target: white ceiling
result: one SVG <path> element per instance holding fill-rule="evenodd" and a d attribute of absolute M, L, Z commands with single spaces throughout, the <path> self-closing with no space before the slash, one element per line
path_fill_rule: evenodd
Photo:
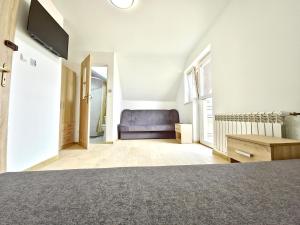
<path fill-rule="evenodd" d="M 79 63 L 82 59 L 82 52 L 117 52 L 119 56 L 118 60 L 122 86 L 123 98 L 127 100 L 175 100 L 179 78 L 183 71 L 186 58 L 190 52 L 227 4 L 231 0 L 136 0 L 136 5 L 132 8 L 128 10 L 121 10 L 114 7 L 109 0 L 52 0 L 65 19 L 65 24 L 71 37 L 70 46 L 70 59 L 71 63 Z"/>

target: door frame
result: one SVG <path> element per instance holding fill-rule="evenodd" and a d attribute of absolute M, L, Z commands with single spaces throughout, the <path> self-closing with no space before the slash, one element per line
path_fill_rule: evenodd
<path fill-rule="evenodd" d="M 106 110 L 106 115 L 105 140 L 102 144 L 111 144 L 111 142 L 108 142 L 107 135 L 109 127 L 108 126 L 108 118 L 111 118 L 108 116 L 109 110 L 109 95 L 111 92 L 109 86 L 111 75 L 110 73 L 112 68 L 112 65 L 105 63 L 94 62 L 94 58 L 90 53 L 85 59 L 82 63 L 81 65 L 80 82 L 80 94 L 79 99 L 80 103 L 79 130 L 79 145 L 83 147 L 84 149 L 88 149 L 90 144 L 90 114 L 91 110 L 90 108 L 91 86 L 92 68 L 95 67 L 107 67 L 107 80 L 106 101 L 107 105 Z M 87 92 L 85 94 L 85 101 L 88 101 L 88 104 L 87 111 L 84 111 L 82 105 L 84 101 L 83 100 L 83 88 L 82 86 L 84 82 L 83 81 L 84 68 L 85 62 L 89 57 L 90 62 L 89 79 L 88 78 L 89 83 Z"/>
<path fill-rule="evenodd" d="M 105 137 L 104 141 L 99 144 L 108 144 L 107 139 L 107 135 L 106 137 L 107 131 L 107 122 L 108 104 L 108 92 L 109 94 L 108 87 L 108 82 L 109 77 L 110 67 L 108 64 L 98 63 L 93 62 L 91 65 L 91 72 L 94 67 L 106 67 L 107 69 L 106 87 L 106 120 L 105 133 Z M 89 111 L 89 126 L 90 124 L 90 118 L 91 110 L 91 106 L 90 104 Z M 90 141 L 90 128 L 88 131 L 89 143 Z M 92 85 L 93 84 L 89 85 L 92 86 Z M 92 79 L 92 76 L 91 77 Z M 91 92 L 91 89 L 90 90 Z"/>
<path fill-rule="evenodd" d="M 214 147 L 214 139 L 212 144 L 204 140 L 204 134 L 203 115 L 203 101 L 209 98 L 213 98 L 213 94 L 208 95 L 204 96 L 201 96 L 201 76 L 202 72 L 201 71 L 201 67 L 206 65 L 212 61 L 210 52 L 209 52 L 198 62 L 199 78 L 198 76 L 200 86 L 199 87 L 199 100 L 197 100 L 198 107 L 199 113 L 198 112 L 199 122 L 199 135 L 200 143 L 212 148 Z M 214 108 L 213 106 L 212 113 L 214 116 Z M 213 130 L 213 135 L 215 136 L 214 132 Z M 213 138 L 215 138 L 214 136 Z M 214 125 L 213 126 L 214 128 Z"/>
<path fill-rule="evenodd" d="M 16 28 L 17 15 L 19 7 L 19 0 L 2 0 L 0 3 L 1 8 L 0 23 L 1 30 L 0 39 L 0 64 L 1 69 L 0 74 L 0 79 L 1 81 L 4 75 L 6 78 L 6 85 L 4 88 L 2 85 L 2 80 L 0 86 L 0 173 L 7 171 L 7 149 L 8 127 L 9 101 L 10 93 L 11 72 L 12 66 L 12 58 L 13 50 L 9 48 L 4 45 L 4 41 L 8 40 L 10 41 L 14 41 L 14 39 Z"/>

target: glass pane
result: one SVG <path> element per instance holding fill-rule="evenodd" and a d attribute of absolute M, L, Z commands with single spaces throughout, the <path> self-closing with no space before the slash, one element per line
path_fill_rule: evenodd
<path fill-rule="evenodd" d="M 195 80 L 194 73 L 192 70 L 188 75 L 187 73 L 187 80 L 189 92 L 189 101 L 191 101 L 197 97 L 196 86 Z"/>
<path fill-rule="evenodd" d="M 208 143 L 212 145 L 214 141 L 213 142 L 214 134 L 214 129 L 213 104 L 212 98 L 207 98 L 203 100 L 202 99 L 203 119 L 203 136 L 204 142 Z"/>
<path fill-rule="evenodd" d="M 204 63 L 204 64 L 200 66 L 200 93 L 201 97 L 210 96 L 212 93 L 212 82 L 211 65 L 210 60 Z"/>
<path fill-rule="evenodd" d="M 191 101 L 193 97 L 192 91 L 193 85 L 193 78 L 192 73 L 191 73 L 187 75 L 188 89 L 189 101 Z"/>

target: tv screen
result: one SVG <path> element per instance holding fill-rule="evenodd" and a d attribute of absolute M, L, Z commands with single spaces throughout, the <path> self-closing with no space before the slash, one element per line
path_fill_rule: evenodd
<path fill-rule="evenodd" d="M 33 38 L 56 55 L 63 58 L 68 59 L 68 52 L 69 36 L 64 30 L 54 19 L 47 11 L 39 2 L 38 0 L 31 0 L 31 4 L 29 12 L 27 29 L 31 37 Z"/>

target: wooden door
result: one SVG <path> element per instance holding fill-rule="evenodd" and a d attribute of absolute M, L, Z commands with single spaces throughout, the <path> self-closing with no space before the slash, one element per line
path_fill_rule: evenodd
<path fill-rule="evenodd" d="M 63 65 L 62 67 L 61 90 L 61 100 L 60 107 L 61 105 L 60 120 L 60 149 L 63 149 L 73 144 L 74 143 L 75 123 L 75 115 L 76 93 L 76 73 L 67 67 Z"/>
<path fill-rule="evenodd" d="M 91 73 L 91 57 L 90 55 L 82 62 L 81 67 L 81 76 L 80 107 L 80 117 L 79 138 L 79 144 L 83 147 L 87 149 L 89 144 L 89 123 L 90 97 L 90 93 Z"/>
<path fill-rule="evenodd" d="M 17 15 L 19 0 L 0 0 L 0 172 L 6 172 L 7 144 L 7 138 L 8 116 L 9 99 L 10 89 L 10 72 L 12 64 L 12 56 L 13 50 L 5 46 L 4 43 L 6 40 L 13 41 L 16 27 L 16 15 Z"/>

